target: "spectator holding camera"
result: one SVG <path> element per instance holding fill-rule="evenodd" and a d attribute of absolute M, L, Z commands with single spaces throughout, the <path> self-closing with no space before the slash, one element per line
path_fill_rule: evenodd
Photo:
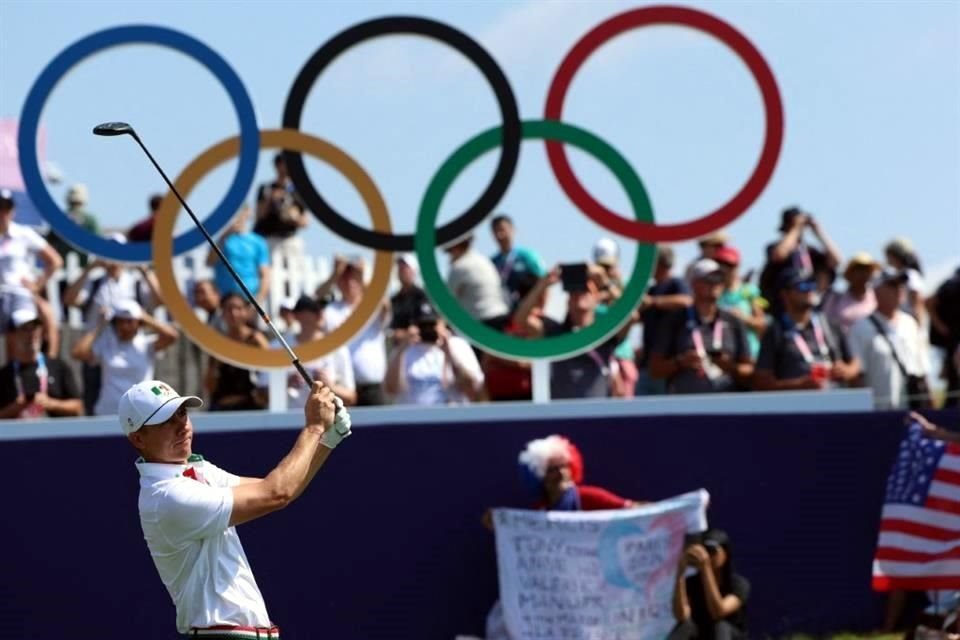
<path fill-rule="evenodd" d="M 753 388 L 760 391 L 817 390 L 840 384 L 850 386 L 854 384 L 860 375 L 860 364 L 852 352 L 846 337 L 838 330 L 830 326 L 821 315 L 814 312 L 817 283 L 810 275 L 791 269 L 781 272 L 777 285 L 780 292 L 780 306 L 785 310 L 772 320 L 762 339 L 753 381 Z"/>
<path fill-rule="evenodd" d="M 386 392 L 394 396 L 397 404 L 439 405 L 469 403 L 479 398 L 483 388 L 484 376 L 474 351 L 467 341 L 450 333 L 443 319 L 438 316 L 429 304 L 423 304 L 419 310 L 402 341 L 391 354 L 385 381 Z"/>
<path fill-rule="evenodd" d="M 123 299 L 115 301 L 110 311 L 102 314 L 96 327 L 82 336 L 72 349 L 71 356 L 86 363 L 99 365 L 101 369 L 101 388 L 93 411 L 97 416 L 116 415 L 120 398 L 132 386 L 143 381 L 153 379 L 155 359 L 156 354 L 173 344 L 179 335 L 176 329 L 154 319 L 143 311 L 140 305 L 134 300 Z M 147 334 L 143 329 L 150 329 L 153 334 Z"/>
<path fill-rule="evenodd" d="M 512 318 L 513 324 L 523 329 L 527 336 L 534 338 L 555 336 L 577 331 L 591 325 L 599 313 L 600 287 L 597 282 L 606 282 L 605 271 L 596 265 L 580 264 L 556 265 L 545 277 L 541 278 L 519 304 Z M 552 399 L 609 397 L 622 394 L 618 387 L 623 383 L 615 368 L 614 351 L 629 331 L 630 323 L 626 323 L 622 329 L 602 343 L 586 352 L 569 359 L 551 363 L 551 395 Z M 561 282 L 568 296 L 566 318 L 560 323 L 544 314 L 535 313 L 549 287 Z"/>
<path fill-rule="evenodd" d="M 283 154 L 278 152 L 274 157 L 276 176 L 272 182 L 263 184 L 259 187 L 256 198 L 256 215 L 253 232 L 265 238 L 272 256 L 278 250 L 286 256 L 299 256 L 304 253 L 303 240 L 298 234 L 299 230 L 307 226 L 309 219 L 306 205 L 296 192 L 288 174 Z"/>
<path fill-rule="evenodd" d="M 672 393 L 704 393 L 733 391 L 746 386 L 753 371 L 753 365 L 744 324 L 733 314 L 719 308 L 718 302 L 723 291 L 726 277 L 718 263 L 711 259 L 701 259 L 690 268 L 690 275 L 693 298 L 692 305 L 667 315 L 660 324 L 650 358 L 650 372 L 653 377 L 667 380 L 667 390 Z"/>
<path fill-rule="evenodd" d="M 5 419 L 78 416 L 83 414 L 83 406 L 73 374 L 68 366 L 58 358 L 45 356 L 42 351 L 42 324 L 35 308 L 20 308 L 12 313 L 8 328 L 12 346 L 8 362 L 0 371 L 0 419 Z"/>
<path fill-rule="evenodd" d="M 750 594 L 750 582 L 734 570 L 729 537 L 723 530 L 711 529 L 702 535 L 701 541 L 687 546 L 679 563 L 673 599 L 673 609 L 677 624 L 668 636 L 668 640 L 733 640 L 747 637 L 745 608 Z"/>
<path fill-rule="evenodd" d="M 827 269 L 836 269 L 842 260 L 841 253 L 813 216 L 796 207 L 790 207 L 783 212 L 780 228 L 781 238 L 768 246 L 766 252 L 767 262 L 760 276 L 760 288 L 762 296 L 771 304 L 771 313 L 775 316 L 782 312 L 782 300 L 778 291 L 777 284 L 783 271 L 789 269 L 808 275 L 812 274 L 816 264 L 823 263 Z M 822 248 L 818 248 L 807 243 L 804 235 L 808 229 L 819 242 Z"/>

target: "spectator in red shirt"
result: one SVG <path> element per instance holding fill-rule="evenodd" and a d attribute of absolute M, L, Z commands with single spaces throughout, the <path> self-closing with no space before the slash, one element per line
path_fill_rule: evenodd
<path fill-rule="evenodd" d="M 147 217 L 139 221 L 132 226 L 126 235 L 128 242 L 151 242 L 155 220 L 161 204 L 163 200 L 163 196 L 159 194 L 154 194 L 149 198 L 148 203 L 150 213 Z"/>

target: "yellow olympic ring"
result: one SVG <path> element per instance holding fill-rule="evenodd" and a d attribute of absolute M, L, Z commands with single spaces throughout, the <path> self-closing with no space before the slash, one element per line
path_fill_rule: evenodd
<path fill-rule="evenodd" d="M 173 270 L 173 230 L 181 207 L 175 199 L 167 196 L 157 213 L 152 241 L 153 258 L 161 295 L 171 316 L 193 342 L 218 358 L 235 366 L 259 368 L 286 368 L 291 366 L 286 350 L 279 349 L 264 350 L 234 341 L 204 323 L 197 317 L 178 287 Z M 344 175 L 361 196 L 371 216 L 373 228 L 382 233 L 390 233 L 392 229 L 385 203 L 378 189 L 366 171 L 341 149 L 328 142 L 293 129 L 261 130 L 260 149 L 275 148 L 300 151 L 324 161 Z M 372 279 L 360 303 L 342 325 L 319 339 L 297 346 L 295 350 L 303 362 L 309 362 L 326 355 L 347 342 L 364 328 L 367 322 L 378 310 L 388 288 L 392 267 L 392 251 L 376 251 Z M 239 153 L 240 136 L 234 136 L 216 144 L 197 156 L 174 181 L 177 190 L 186 198 L 198 182 L 213 169 Z"/>

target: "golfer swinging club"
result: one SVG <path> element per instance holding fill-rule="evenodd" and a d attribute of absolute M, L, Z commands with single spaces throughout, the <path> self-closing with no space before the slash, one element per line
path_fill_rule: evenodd
<path fill-rule="evenodd" d="M 289 454 L 264 478 L 246 478 L 230 474 L 192 452 L 193 427 L 186 409 L 203 406 L 200 397 L 180 395 L 165 383 L 156 380 L 137 383 L 124 394 L 119 403 L 119 417 L 124 433 L 141 455 L 136 464 L 140 474 L 139 510 L 142 527 L 151 556 L 177 610 L 177 632 L 196 638 L 254 639 L 279 639 L 279 629 L 271 621 L 239 539 L 235 527 L 283 508 L 300 496 L 335 447 L 350 434 L 350 417 L 335 394 L 321 382 L 314 382 L 304 410 L 306 423 Z"/>

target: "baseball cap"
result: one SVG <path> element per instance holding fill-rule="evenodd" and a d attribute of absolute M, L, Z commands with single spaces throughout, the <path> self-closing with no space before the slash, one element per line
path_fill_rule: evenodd
<path fill-rule="evenodd" d="M 15 204 L 12 191 L 5 188 L 0 190 L 0 209 L 8 209 L 12 208 Z"/>
<path fill-rule="evenodd" d="M 816 282 L 812 273 L 798 270 L 793 268 L 789 268 L 782 271 L 777 279 L 777 284 L 778 288 L 783 290 L 790 289 L 811 287 L 810 291 L 814 287 Z"/>
<path fill-rule="evenodd" d="M 414 253 L 402 253 L 397 256 L 396 261 L 398 263 L 403 263 L 415 269 L 419 268 L 418 267 L 418 261 Z"/>
<path fill-rule="evenodd" d="M 71 186 L 68 191 L 66 197 L 66 201 L 70 204 L 78 204 L 82 205 L 88 203 L 88 190 L 86 184 L 78 183 Z"/>
<path fill-rule="evenodd" d="M 619 257 L 619 249 L 617 244 L 613 239 L 604 237 L 597 241 L 593 248 L 593 259 L 596 264 L 608 266 L 617 264 Z"/>
<path fill-rule="evenodd" d="M 197 396 L 181 396 L 170 386 L 160 380 L 151 380 L 138 383 L 126 391 L 119 401 L 118 416 L 123 431 L 125 435 L 138 431 L 142 426 L 159 424 L 167 420 L 183 405 L 192 408 L 202 407 L 203 401 Z"/>
<path fill-rule="evenodd" d="M 291 296 L 292 297 L 287 297 L 281 300 L 279 304 L 279 310 L 288 310 L 293 311 L 297 303 L 297 299 Z"/>
<path fill-rule="evenodd" d="M 431 304 L 424 302 L 417 309 L 413 316 L 413 323 L 430 322 L 437 321 L 439 317 Z"/>
<path fill-rule="evenodd" d="M 12 312 L 10 321 L 13 328 L 17 329 L 29 323 L 40 320 L 35 308 L 29 307 L 17 309 Z"/>
<path fill-rule="evenodd" d="M 887 284 L 897 284 L 902 285 L 907 283 L 909 279 L 908 273 L 887 267 L 880 270 L 874 277 L 871 284 L 875 287 Z"/>
<path fill-rule="evenodd" d="M 114 302 L 110 310 L 109 320 L 120 319 L 133 319 L 137 320 L 141 319 L 143 314 L 141 306 L 135 300 L 129 299 L 122 299 Z"/>
<path fill-rule="evenodd" d="M 728 548 L 730 543 L 729 535 L 725 531 L 718 529 L 711 529 L 703 534 L 702 542 L 704 547 L 710 552 L 714 552 L 717 548 Z"/>
<path fill-rule="evenodd" d="M 786 209 L 782 212 L 781 223 L 778 229 L 781 233 L 790 229 L 795 218 L 803 214 L 803 212 L 798 206 L 793 206 Z"/>
<path fill-rule="evenodd" d="M 715 253 L 713 258 L 716 262 L 729 265 L 736 266 L 740 264 L 740 252 L 732 246 L 727 245 L 725 246 L 721 246 Z"/>
<path fill-rule="evenodd" d="M 321 310 L 321 304 L 314 298 L 307 295 L 302 295 L 296 302 L 292 309 L 295 312 L 309 312 L 319 314 Z"/>
<path fill-rule="evenodd" d="M 694 263 L 690 269 L 690 281 L 701 280 L 707 280 L 713 282 L 720 282 L 724 279 L 720 266 L 715 260 L 704 258 Z"/>

